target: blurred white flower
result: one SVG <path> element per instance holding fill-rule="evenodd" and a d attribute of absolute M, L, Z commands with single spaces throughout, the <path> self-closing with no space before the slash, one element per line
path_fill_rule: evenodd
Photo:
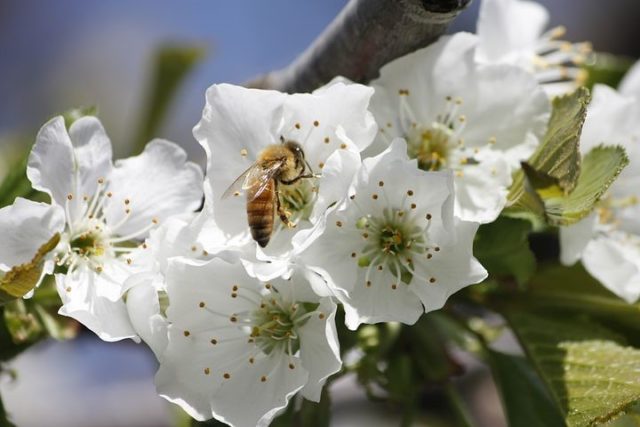
<path fill-rule="evenodd" d="M 459 33 L 451 37 L 444 37 L 434 44 L 391 62 L 382 68 L 378 79 L 372 82 L 375 91 L 371 108 L 381 128 L 372 153 L 380 152 L 394 137 L 404 137 L 407 142 L 409 157 L 418 159 L 418 168 L 431 171 L 449 169 L 455 171 L 456 215 L 463 220 L 484 223 L 494 221 L 506 203 L 507 188 L 511 182 L 511 167 L 519 167 L 519 161 L 526 159 L 533 151 L 546 128 L 550 107 L 548 99 L 533 77 L 517 67 L 506 65 L 477 65 L 474 58 L 477 39 L 472 34 Z"/>
<path fill-rule="evenodd" d="M 412 325 L 422 313 L 441 308 L 449 296 L 465 286 L 482 281 L 488 274 L 472 254 L 473 239 L 479 224 L 459 220 L 453 216 L 453 179 L 451 171 L 427 172 L 417 169 L 415 160 L 408 160 L 405 141 L 397 138 L 388 150 L 373 158 L 365 159 L 350 191 L 350 197 L 328 215 L 326 231 L 302 256 L 308 268 L 325 279 L 329 288 L 345 305 L 347 327 L 354 329 L 360 324 L 387 321 L 398 321 Z"/>
<path fill-rule="evenodd" d="M 300 391 L 305 398 L 318 402 L 325 380 L 341 368 L 339 348 L 334 321 L 336 306 L 329 298 L 319 299 L 310 289 L 307 283 L 295 275 L 290 281 L 278 279 L 264 284 L 248 276 L 241 264 L 215 258 L 206 262 L 175 259 L 170 262 L 167 274 L 168 292 L 170 303 L 167 313 L 169 322 L 169 344 L 162 358 L 155 381 L 160 395 L 179 405 L 193 417 L 201 421 L 213 417 L 234 426 L 267 426 L 275 415 L 286 406 L 291 396 Z"/>
<path fill-rule="evenodd" d="M 640 296 L 640 97 L 636 98 L 624 95 L 604 85 L 596 85 L 584 125 L 580 143 L 583 154 L 601 144 L 623 146 L 630 160 L 630 162 L 610 188 L 606 197 L 601 200 L 593 213 L 576 224 L 560 229 L 561 261 L 566 265 L 571 265 L 581 259 L 586 270 L 612 292 L 631 303 L 637 301 Z M 628 78 L 638 77 L 632 75 Z"/>
<path fill-rule="evenodd" d="M 264 280 L 283 275 L 289 268 L 289 260 L 323 231 L 318 225 L 328 206 L 344 197 L 348 185 L 360 162 L 360 152 L 371 143 L 377 129 L 374 119 L 367 109 L 373 90 L 365 86 L 335 81 L 309 94 L 289 95 L 273 91 L 249 89 L 226 84 L 214 85 L 208 89 L 203 117 L 194 130 L 194 134 L 206 151 L 208 158 L 205 190 L 207 201 L 206 210 L 211 212 L 213 221 L 225 236 L 227 246 L 245 246 L 245 262 L 252 273 Z M 259 159 L 265 148 L 285 141 L 295 141 L 301 146 L 307 165 L 305 173 L 317 174 L 318 178 L 302 179 L 291 185 L 279 185 L 280 200 L 296 227 L 289 228 L 276 216 L 272 234 L 267 246 L 262 248 L 255 244 L 249 232 L 245 197 L 238 191 L 228 199 L 221 199 L 227 188 Z"/>
<path fill-rule="evenodd" d="M 67 131 L 62 117 L 55 117 L 41 128 L 29 158 L 27 174 L 34 188 L 51 195 L 51 205 L 40 204 L 20 199 L 0 219 L 1 250 L 2 266 L 14 265 L 21 260 L 11 258 L 31 259 L 27 253 L 37 247 L 57 233 L 61 235 L 59 245 L 50 253 L 45 269 L 46 273 L 54 273 L 58 290 L 63 303 L 59 313 L 75 318 L 105 340 L 111 341 L 134 336 L 122 298 L 125 291 L 124 282 L 132 274 L 147 268 L 146 245 L 138 246 L 157 223 L 177 214 L 186 214 L 199 206 L 202 195 L 202 173 L 195 164 L 187 162 L 185 152 L 170 141 L 152 140 L 141 155 L 118 161 L 113 167 L 111 157 L 111 144 L 100 122 L 94 117 L 85 117 L 75 121 Z M 17 252 L 8 242 L 15 242 L 23 252 Z"/>
<path fill-rule="evenodd" d="M 559 95 L 573 91 L 585 82 L 588 73 L 579 67 L 585 60 L 587 54 L 591 52 L 591 45 L 587 43 L 571 43 L 560 39 L 566 32 L 565 27 L 556 27 L 545 32 L 549 19 L 548 11 L 539 3 L 523 0 L 482 0 L 477 25 L 477 33 L 479 40 L 476 58 L 483 63 L 502 63 L 516 65 L 534 74 L 550 96 Z"/>

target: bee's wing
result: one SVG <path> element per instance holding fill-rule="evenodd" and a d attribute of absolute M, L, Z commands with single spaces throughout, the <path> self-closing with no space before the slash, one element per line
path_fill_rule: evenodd
<path fill-rule="evenodd" d="M 269 183 L 274 177 L 284 162 L 284 160 L 275 160 L 266 164 L 259 164 L 255 163 L 239 176 L 228 188 L 222 196 L 222 200 L 238 192 L 251 189 L 251 200 L 256 198 L 265 190 Z"/>

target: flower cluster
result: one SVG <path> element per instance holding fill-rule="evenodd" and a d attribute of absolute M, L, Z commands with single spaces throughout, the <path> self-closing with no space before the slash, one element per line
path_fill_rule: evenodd
<path fill-rule="evenodd" d="M 203 114 L 193 133 L 207 155 L 206 176 L 175 143 L 154 139 L 140 155 L 112 163 L 111 143 L 98 119 L 87 115 L 69 126 L 58 116 L 41 127 L 29 159 L 27 173 L 34 188 L 50 195 L 50 204 L 21 199 L 0 211 L 0 272 L 32 268 L 37 255 L 39 279 L 53 274 L 62 305 L 59 313 L 77 320 L 105 340 L 143 339 L 161 362 L 156 381 L 159 394 L 177 404 L 197 420 L 216 419 L 235 426 L 268 425 L 296 393 L 318 402 L 324 382 L 342 366 L 336 323 L 337 306 L 343 306 L 347 328 L 379 322 L 415 323 L 423 313 L 442 308 L 453 293 L 487 278 L 488 273 L 473 254 L 474 239 L 480 225 L 494 222 L 506 206 L 514 175 L 542 142 L 549 121 L 552 95 L 573 90 L 584 78 L 578 66 L 590 47 L 561 41 L 562 29 L 544 30 L 548 13 L 534 2 L 515 0 L 483 0 L 477 34 L 446 35 L 432 45 L 388 63 L 367 87 L 339 77 L 310 94 L 289 94 L 216 83 L 207 90 Z M 631 303 L 640 297 L 640 171 L 629 167 L 587 218 L 561 230 L 562 261 L 569 265 L 581 259 L 587 270 L 608 288 Z M 580 143 L 584 154 L 602 142 L 625 146 L 633 165 L 640 163 L 637 141 L 640 136 L 640 65 L 625 80 L 619 92 L 604 86 L 596 86 Z"/>

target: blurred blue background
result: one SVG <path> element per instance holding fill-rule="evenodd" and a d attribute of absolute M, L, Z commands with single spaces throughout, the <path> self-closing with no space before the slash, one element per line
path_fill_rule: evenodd
<path fill-rule="evenodd" d="M 176 141 L 186 148 L 194 160 L 201 161 L 203 154 L 190 132 L 200 117 L 206 87 L 217 82 L 241 83 L 257 75 L 285 66 L 315 38 L 345 4 L 344 0 L 301 1 L 291 0 L 243 0 L 225 1 L 203 0 L 106 0 L 0 0 L 0 177 L 12 150 L 26 149 L 41 124 L 55 114 L 80 105 L 95 105 L 116 148 L 116 156 L 126 156 L 141 116 L 150 82 L 151 60 L 156 49 L 168 41 L 205 47 L 208 55 L 182 86 L 157 136 Z M 155 395 L 152 380 L 156 365 L 151 355 L 133 343 L 106 344 L 85 333 L 80 340 L 64 343 L 43 343 L 11 364 L 18 372 L 18 381 L 12 381 L 6 374 L 0 378 L 2 397 L 19 426 L 167 426 L 176 424 L 176 415 L 172 408 Z M 640 57 L 640 4 L 635 0 L 545 0 L 552 17 L 551 25 L 565 24 L 568 29 L 567 38 L 574 41 L 591 40 L 596 50 Z M 393 417 L 361 418 L 365 411 L 356 404 L 344 404 L 354 393 L 354 384 L 341 384 L 334 402 L 341 407 L 334 425 L 354 425 L 355 419 L 360 419 L 362 425 L 394 425 Z M 484 397 L 474 410 L 481 425 L 500 426 L 504 423 L 493 385 L 479 379 L 467 393 Z M 456 20 L 450 31 L 474 30 L 479 2 L 477 1 Z"/>

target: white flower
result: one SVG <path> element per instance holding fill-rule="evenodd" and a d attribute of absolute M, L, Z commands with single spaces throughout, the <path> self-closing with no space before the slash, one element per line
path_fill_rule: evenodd
<path fill-rule="evenodd" d="M 548 99 L 533 77 L 519 68 L 507 65 L 478 66 L 473 58 L 477 39 L 471 34 L 459 33 L 451 37 L 443 37 L 437 43 L 391 62 L 381 69 L 380 78 L 372 82 L 375 91 L 371 108 L 381 128 L 376 143 L 377 153 L 395 137 L 406 138 L 410 157 L 418 159 L 418 166 L 425 170 L 437 170 L 450 169 L 455 171 L 456 215 L 463 220 L 484 223 L 494 221 L 506 203 L 507 188 L 511 182 L 511 167 L 519 167 L 519 161 L 526 159 L 532 153 L 545 130 L 550 108 Z"/>
<path fill-rule="evenodd" d="M 473 239 L 479 224 L 458 220 L 453 215 L 453 180 L 451 172 L 426 172 L 416 168 L 416 161 L 407 159 L 405 142 L 397 138 L 388 150 L 375 158 L 365 159 L 350 191 L 350 197 L 328 215 L 326 232 L 302 255 L 309 269 L 325 278 L 345 306 L 347 327 L 354 329 L 361 323 L 396 321 L 413 324 L 423 312 L 441 308 L 451 294 L 468 285 L 482 281 L 488 274 L 472 255 Z"/>
<path fill-rule="evenodd" d="M 566 266 L 581 260 L 586 270 L 612 292 L 631 303 L 637 301 L 640 295 L 640 99 L 623 95 L 606 86 L 596 85 L 584 125 L 580 143 L 582 152 L 586 153 L 593 148 L 601 144 L 624 146 L 631 162 L 611 186 L 606 197 L 602 199 L 592 214 L 574 225 L 560 229 L 561 260 Z"/>
<path fill-rule="evenodd" d="M 157 223 L 177 214 L 185 214 L 196 209 L 201 202 L 202 174 L 197 165 L 186 162 L 186 153 L 175 144 L 161 140 L 151 141 L 141 155 L 118 161 L 114 167 L 111 160 L 111 144 L 100 123 L 95 117 L 84 117 L 73 123 L 68 132 L 62 117 L 56 117 L 44 125 L 38 135 L 28 163 L 27 174 L 34 187 L 49 194 L 52 201 L 50 207 L 18 199 L 7 216 L 0 216 L 0 227 L 3 256 L 14 251 L 14 258 L 4 257 L 1 264 L 11 265 L 29 258 L 28 253 L 56 233 L 60 233 L 60 242 L 50 255 L 44 271 L 54 272 L 58 291 L 63 303 L 59 313 L 75 318 L 104 339 L 110 341 L 135 336 L 121 297 L 126 290 L 123 285 L 128 276 L 146 268 L 148 258 L 143 247 L 137 247 Z"/>
<path fill-rule="evenodd" d="M 208 159 L 205 187 L 208 210 L 212 209 L 213 220 L 226 237 L 229 245 L 241 246 L 248 245 L 246 256 L 247 262 L 259 266 L 255 273 L 266 279 L 282 275 L 287 268 L 291 255 L 310 243 L 322 231 L 314 229 L 328 206 L 343 197 L 349 182 L 360 161 L 359 153 L 371 143 L 377 129 L 374 119 L 367 109 L 373 90 L 365 86 L 336 81 L 309 94 L 289 95 L 273 91 L 249 89 L 226 84 L 214 85 L 208 89 L 203 117 L 194 130 L 194 134 L 207 153 Z M 276 213 L 273 232 L 267 246 L 263 249 L 252 241 L 247 220 L 245 196 L 239 191 L 228 199 L 222 199 L 225 190 L 241 175 L 256 162 L 265 148 L 285 141 L 296 141 L 302 148 L 306 161 L 305 174 L 317 174 L 319 178 L 304 178 L 291 185 L 279 185 L 280 199 L 283 207 L 290 215 L 290 220 L 297 225 L 293 228 L 286 228 Z"/>
<path fill-rule="evenodd" d="M 620 93 L 627 96 L 636 98 L 640 103 L 640 61 L 637 61 L 626 74 L 619 87 Z"/>
<path fill-rule="evenodd" d="M 477 27 L 477 33 L 479 40 L 476 59 L 484 63 L 502 63 L 516 65 L 534 74 L 550 95 L 558 95 L 573 91 L 586 80 L 586 72 L 580 68 L 591 48 L 589 43 L 581 43 L 573 44 L 560 39 L 566 32 L 565 27 L 556 27 L 545 32 L 549 19 L 548 11 L 541 5 L 533 1 L 519 0 L 482 0 Z"/>
<path fill-rule="evenodd" d="M 318 402 L 325 380 L 340 369 L 339 347 L 334 321 L 336 306 L 329 298 L 318 299 L 305 282 L 294 275 L 290 281 L 279 279 L 263 284 L 248 276 L 240 263 L 231 263 L 218 258 L 205 262 L 198 262 L 175 259 L 170 262 L 167 278 L 170 304 L 167 313 L 170 322 L 168 347 L 163 356 L 156 378 L 156 384 L 160 395 L 179 405 L 193 417 L 201 421 L 213 417 L 234 426 L 267 426 L 278 411 L 285 407 L 291 396 L 300 391 L 305 398 Z"/>

